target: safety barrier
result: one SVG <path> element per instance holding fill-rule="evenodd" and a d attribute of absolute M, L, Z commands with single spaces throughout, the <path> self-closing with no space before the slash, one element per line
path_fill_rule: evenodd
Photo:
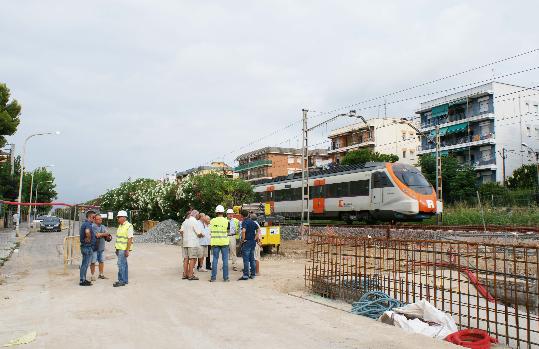
<path fill-rule="evenodd" d="M 79 236 L 64 236 L 63 246 L 64 268 L 66 268 L 68 264 L 72 264 L 74 260 L 81 258 L 80 247 L 80 240 Z"/>
<path fill-rule="evenodd" d="M 351 303 L 358 300 L 364 294 L 371 291 L 381 291 L 401 302 L 410 303 L 425 299 L 439 309 L 452 315 L 460 329 L 469 328 L 483 329 L 501 342 L 515 348 L 539 348 L 539 295 L 538 291 L 539 269 L 539 245 L 534 242 L 516 244 L 506 243 L 475 242 L 472 238 L 460 240 L 441 240 L 397 239 L 363 236 L 340 236 L 335 234 L 317 233 L 309 235 L 305 276 L 305 285 L 308 290 L 329 298 L 346 300 Z"/>

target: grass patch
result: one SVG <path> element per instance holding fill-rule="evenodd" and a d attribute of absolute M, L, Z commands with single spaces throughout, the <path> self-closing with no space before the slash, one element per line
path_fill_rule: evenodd
<path fill-rule="evenodd" d="M 537 206 L 521 207 L 495 207 L 488 205 L 483 206 L 484 216 L 484 220 L 487 225 L 507 225 L 534 226 L 539 224 L 539 209 Z M 460 204 L 449 206 L 444 209 L 443 220 L 443 225 L 482 225 L 483 223 L 480 207 L 474 205 Z M 423 224 L 436 224 L 436 218 L 434 217 L 423 222 Z"/>

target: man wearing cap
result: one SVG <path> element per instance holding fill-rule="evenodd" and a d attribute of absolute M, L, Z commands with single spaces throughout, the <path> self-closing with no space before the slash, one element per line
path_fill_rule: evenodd
<path fill-rule="evenodd" d="M 115 246 L 116 250 L 116 254 L 118 257 L 118 281 L 112 285 L 115 287 L 125 286 L 128 282 L 128 264 L 127 259 L 132 249 L 134 231 L 132 225 L 127 220 L 127 211 L 122 210 L 117 213 L 118 226 Z"/>
<path fill-rule="evenodd" d="M 228 235 L 229 237 L 229 257 L 232 261 L 233 270 L 237 272 L 237 260 L 236 247 L 237 239 L 239 242 L 240 227 L 240 223 L 238 219 L 233 217 L 234 212 L 231 208 L 226 211 L 228 221 L 230 222 Z"/>
<path fill-rule="evenodd" d="M 218 268 L 219 253 L 221 252 L 223 264 L 223 278 L 225 282 L 229 282 L 228 267 L 229 239 L 228 233 L 229 231 L 229 221 L 224 216 L 224 208 L 222 205 L 218 205 L 215 210 L 217 217 L 210 220 L 210 230 L 213 259 L 211 277 L 210 282 L 215 282 Z"/>

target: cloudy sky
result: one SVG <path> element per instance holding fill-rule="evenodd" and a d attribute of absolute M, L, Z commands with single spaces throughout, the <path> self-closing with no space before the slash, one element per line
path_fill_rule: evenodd
<path fill-rule="evenodd" d="M 16 135 L 9 139 L 21 148 L 25 136 L 38 131 L 60 130 L 62 135 L 34 138 L 28 144 L 27 168 L 53 163 L 61 201 L 78 202 L 93 198 L 129 178 L 148 177 L 159 178 L 168 173 L 223 159 L 232 164 L 236 155 L 267 145 L 298 146 L 301 108 L 310 108 L 311 124 L 333 115 L 320 113 L 348 105 L 539 47 L 538 2 L 534 1 L 319 1 L 63 1 L 36 1 L 4 1 L 0 13 L 0 81 L 6 82 L 23 107 L 22 122 Z M 388 97 L 377 101 L 355 105 L 366 116 L 411 116 L 426 97 L 397 103 L 393 101 L 425 94 L 437 96 L 436 91 L 468 84 L 539 65 L 539 51 L 510 61 Z M 500 79 L 521 85 L 539 85 L 538 73 L 534 71 Z M 323 141 L 331 129 L 346 124 L 350 120 L 340 120 L 313 132 L 312 145 Z"/>

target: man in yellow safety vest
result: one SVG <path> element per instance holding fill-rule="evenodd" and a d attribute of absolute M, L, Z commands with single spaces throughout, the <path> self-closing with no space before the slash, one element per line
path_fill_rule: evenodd
<path fill-rule="evenodd" d="M 118 258 L 118 281 L 112 285 L 115 287 L 125 286 L 128 282 L 128 266 L 127 259 L 132 249 L 133 239 L 133 235 L 134 233 L 132 224 L 127 221 L 127 211 L 122 210 L 117 213 L 118 227 L 116 237 L 115 247 Z"/>
<path fill-rule="evenodd" d="M 224 216 L 224 208 L 222 205 L 218 205 L 215 210 L 217 217 L 211 219 L 210 224 L 211 245 L 213 258 L 211 277 L 210 282 L 214 282 L 216 281 L 218 266 L 219 252 L 221 252 L 223 264 L 223 278 L 225 282 L 229 282 L 228 267 L 229 241 L 228 230 L 229 232 L 229 221 Z"/>

